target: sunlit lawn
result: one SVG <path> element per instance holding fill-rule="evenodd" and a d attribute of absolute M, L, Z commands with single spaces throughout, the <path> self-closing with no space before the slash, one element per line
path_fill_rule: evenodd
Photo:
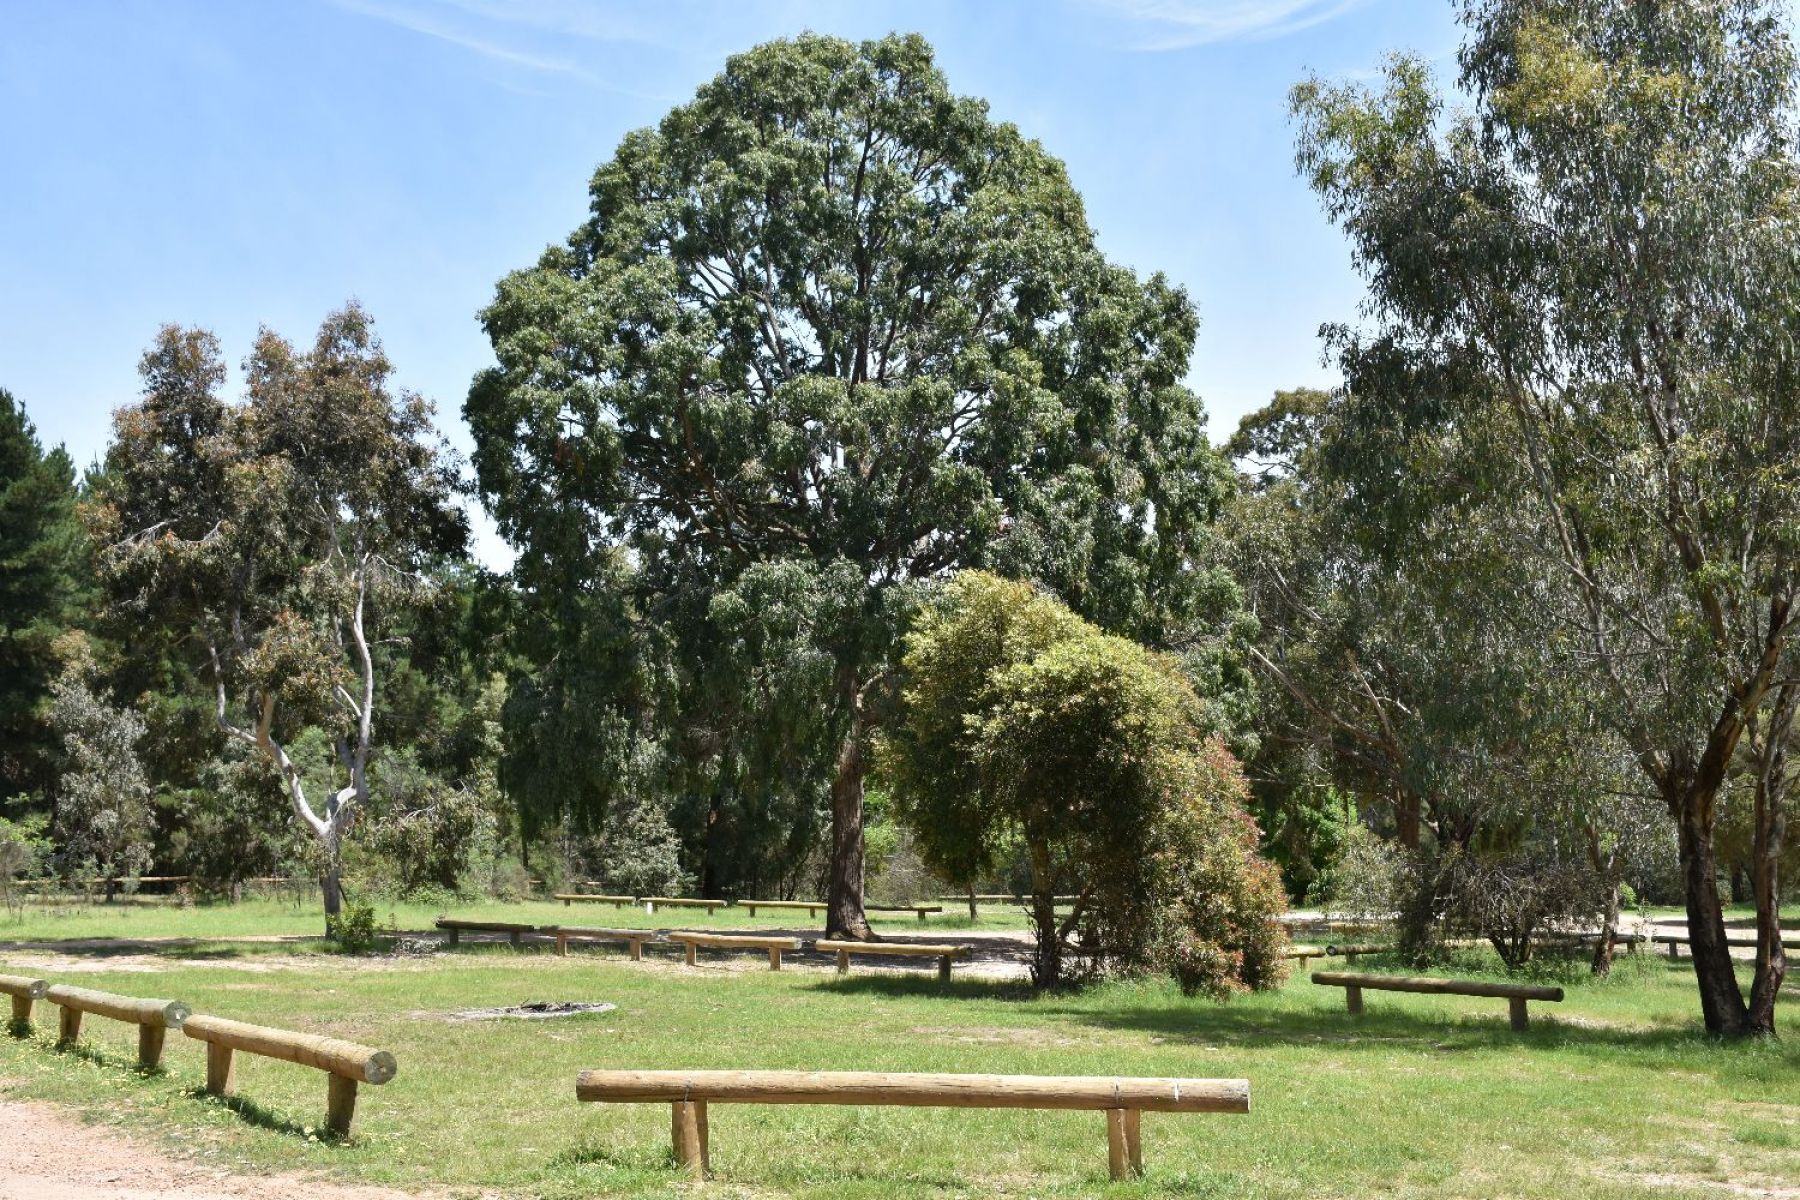
<path fill-rule="evenodd" d="M 1075 994 L 1033 995 L 1023 986 L 962 979 L 942 988 L 929 973 L 838 976 L 813 966 L 769 973 L 760 959 L 715 957 L 690 970 L 670 956 L 632 965 L 613 949 L 585 950 L 565 960 L 537 948 L 482 947 L 415 957 L 356 960 L 280 947 L 223 944 L 140 953 L 0 951 L 0 971 L 36 958 L 31 973 L 124 992 L 179 998 L 201 1011 L 347 1037 L 393 1050 L 402 1068 L 393 1084 L 365 1090 L 352 1143 L 334 1146 L 307 1139 L 323 1115 L 325 1082 L 316 1071 L 239 1056 L 239 1108 L 204 1099 L 201 1046 L 174 1036 L 163 1075 L 138 1076 L 129 1028 L 90 1017 L 87 1055 L 55 1052 L 47 1008 L 30 1040 L 0 1039 L 0 1075 L 12 1096 L 52 1099 L 167 1139 L 179 1152 L 249 1169 L 315 1168 L 348 1178 L 435 1190 L 554 1198 L 675 1195 L 687 1191 L 670 1165 L 665 1107 L 578 1105 L 573 1080 L 581 1067 L 763 1067 L 1249 1077 L 1254 1095 L 1249 1116 L 1147 1115 L 1144 1180 L 1109 1185 L 1102 1115 L 943 1109 L 715 1106 L 712 1119 L 713 1195 L 841 1197 L 1033 1195 L 1562 1197 L 1721 1196 L 1720 1182 L 1751 1188 L 1800 1179 L 1800 1046 L 1714 1044 L 1700 1034 L 1690 967 L 1653 956 L 1623 962 L 1613 981 L 1595 985 L 1571 970 L 1567 1003 L 1533 1005 L 1533 1030 L 1513 1036 L 1502 1001 L 1369 993 L 1364 1019 L 1346 1016 L 1342 991 L 1297 979 L 1281 992 L 1214 1004 L 1159 985 L 1113 985 Z M 0 938 L 310 933 L 312 911 L 269 902 L 226 908 L 74 913 L 5 926 Z M 615 1012 L 547 1022 L 457 1022 L 448 1013 L 535 1000 L 609 1000 Z M 603 909 L 584 918 L 594 923 L 705 924 L 704 918 Z M 495 918 L 565 920 L 560 904 L 458 909 Z M 400 927 L 426 928 L 436 911 L 399 910 Z"/>
<path fill-rule="evenodd" d="M 43 940 L 277 937 L 312 936 L 323 931 L 317 895 L 300 898 L 255 898 L 236 904 L 199 904 L 183 907 L 166 897 L 138 896 L 107 904 L 61 901 L 25 903 L 17 914 L 0 913 L 0 944 Z M 434 904 L 397 903 L 371 900 L 381 926 L 404 932 L 430 932 L 437 916 L 546 925 L 559 924 L 638 928 L 728 928 L 813 929 L 822 927 L 822 917 L 811 917 L 803 910 L 758 910 L 754 918 L 740 906 L 708 914 L 704 909 L 659 907 L 653 915 L 642 908 L 593 903 L 462 901 Z M 978 922 L 969 921 L 966 906 L 944 901 L 944 911 L 921 920 L 913 913 L 870 913 L 874 927 L 909 934 L 1024 930 L 1027 922 L 1020 908 L 984 904 Z"/>

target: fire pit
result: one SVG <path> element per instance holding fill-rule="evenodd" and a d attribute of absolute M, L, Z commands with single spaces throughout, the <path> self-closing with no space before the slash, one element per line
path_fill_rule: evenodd
<path fill-rule="evenodd" d="M 469 1010 L 453 1014 L 456 1020 L 524 1019 L 529 1020 L 550 1019 L 611 1012 L 617 1005 L 605 1002 L 532 1002 L 514 1006 Z"/>

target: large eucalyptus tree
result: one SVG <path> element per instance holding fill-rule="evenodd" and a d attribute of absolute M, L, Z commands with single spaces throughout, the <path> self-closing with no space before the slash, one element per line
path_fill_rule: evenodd
<path fill-rule="evenodd" d="M 144 398 L 117 411 L 104 476 L 87 515 L 110 599 L 183 649 L 210 690 L 220 731 L 260 753 L 279 772 L 295 815 L 317 839 L 326 916 L 339 912 L 339 854 L 344 836 L 369 795 L 369 760 L 377 740 L 379 640 L 395 613 L 431 587 L 429 571 L 444 556 L 460 553 L 466 535 L 455 471 L 432 432 L 429 404 L 389 387 L 391 368 L 366 313 L 354 305 L 327 318 L 310 348 L 302 351 L 265 329 L 245 363 L 247 400 L 231 405 L 219 394 L 226 371 L 217 339 L 207 332 L 166 326 L 140 363 Z M 335 757 L 333 784 L 323 797 L 308 794 L 308 770 L 289 753 L 290 738 L 309 725 L 325 730 Z"/>
<path fill-rule="evenodd" d="M 1200 405 L 1181 385 L 1197 323 L 1187 297 L 1158 277 L 1143 281 L 1102 257 L 1062 164 L 976 100 L 953 95 L 921 38 L 894 36 L 860 45 L 810 34 L 747 51 L 656 127 L 631 134 L 591 180 L 592 218 L 533 267 L 507 276 L 483 317 L 499 363 L 475 379 L 467 404 L 481 489 L 543 606 L 600 577 L 621 546 L 632 556 L 636 614 L 667 627 L 685 675 L 698 679 L 731 655 L 752 728 L 765 692 L 791 713 L 798 698 L 827 748 L 810 769 L 829 779 L 833 846 L 828 927 L 866 935 L 861 896 L 863 787 L 870 736 L 889 700 L 902 626 L 918 585 L 966 564 L 1039 576 L 1102 624 L 1161 640 L 1218 595 L 1217 579 L 1195 569 L 1195 545 L 1223 488 L 1224 470 L 1205 442 Z"/>
<path fill-rule="evenodd" d="M 1396 530 L 1442 498 L 1512 514 L 1492 521 L 1544 585 L 1520 602 L 1546 606 L 1561 632 L 1546 645 L 1585 687 L 1594 715 L 1618 733 L 1665 804 L 1678 832 L 1694 964 L 1707 1029 L 1728 1035 L 1771 1031 L 1784 967 L 1774 895 L 1783 816 L 1775 804 L 1758 805 L 1758 951 L 1751 997 L 1745 1001 L 1725 941 L 1713 843 L 1715 815 L 1734 752 L 1756 724 L 1785 738 L 1792 725 L 1758 718 L 1792 682 L 1800 566 L 1800 202 L 1793 142 L 1796 63 L 1782 11 L 1762 0 L 1467 0 L 1460 81 L 1471 108 L 1450 112 L 1421 61 L 1396 57 L 1380 91 L 1311 82 L 1295 90 L 1302 169 L 1349 237 L 1370 286 L 1368 329 L 1334 332 L 1347 378 L 1343 467 L 1371 521 Z"/>

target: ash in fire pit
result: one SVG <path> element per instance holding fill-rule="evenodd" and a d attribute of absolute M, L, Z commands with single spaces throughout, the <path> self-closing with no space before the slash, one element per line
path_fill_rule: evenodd
<path fill-rule="evenodd" d="M 615 1009 L 616 1005 L 604 1002 L 533 1002 L 515 1006 L 463 1011 L 455 1014 L 456 1019 L 467 1020 L 512 1019 L 548 1019 L 609 1012 Z"/>

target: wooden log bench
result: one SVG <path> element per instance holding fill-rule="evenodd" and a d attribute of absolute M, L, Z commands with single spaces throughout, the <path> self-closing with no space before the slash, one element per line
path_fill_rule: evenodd
<path fill-rule="evenodd" d="M 566 908 L 575 903 L 604 903 L 619 907 L 632 907 L 638 902 L 635 897 L 629 896 L 576 893 L 558 893 L 553 898 L 564 903 Z"/>
<path fill-rule="evenodd" d="M 1508 999 L 1511 1027 L 1515 1032 L 1528 1029 L 1527 1003 L 1531 1001 L 1560 1002 L 1565 998 L 1563 988 L 1555 987 L 1413 977 L 1405 977 L 1320 971 L 1312 974 L 1312 982 L 1322 986 L 1345 987 L 1348 1013 L 1359 1015 L 1363 1012 L 1362 993 L 1364 989 L 1440 995 L 1454 995 Z"/>
<path fill-rule="evenodd" d="M 792 937 L 774 936 L 718 934 L 695 931 L 675 931 L 667 934 L 668 940 L 684 943 L 686 965 L 697 966 L 697 948 L 702 946 L 715 949 L 761 949 L 767 952 L 772 972 L 781 970 L 783 952 L 798 952 L 801 948 L 800 940 Z"/>
<path fill-rule="evenodd" d="M 1647 939 L 1654 943 L 1667 945 L 1670 959 L 1680 959 L 1680 946 L 1691 945 L 1691 937 L 1684 934 L 1656 934 Z M 1725 939 L 1725 945 L 1729 948 L 1755 948 L 1760 942 L 1755 936 L 1734 936 L 1728 935 Z M 1800 939 L 1794 939 L 1784 936 L 1781 940 L 1781 944 L 1785 950 L 1800 950 Z"/>
<path fill-rule="evenodd" d="M 212 1016 L 190 1016 L 182 1026 L 183 1033 L 207 1045 L 206 1091 L 215 1096 L 230 1097 L 235 1089 L 234 1052 L 239 1051 L 319 1069 L 328 1075 L 327 1129 L 340 1138 L 348 1138 L 360 1083 L 382 1085 L 394 1078 L 397 1068 L 393 1054 L 340 1039 L 258 1026 Z"/>
<path fill-rule="evenodd" d="M 1386 953 L 1392 950 L 1392 946 L 1380 944 L 1350 944 L 1346 945 L 1328 945 L 1323 954 L 1327 957 L 1343 957 L 1347 963 L 1354 963 L 1359 955 Z"/>
<path fill-rule="evenodd" d="M 917 914 L 917 918 L 920 922 L 924 922 L 929 914 L 940 914 L 944 911 L 942 905 L 888 905 L 866 904 L 864 907 L 866 912 L 912 912 Z"/>
<path fill-rule="evenodd" d="M 710 914 L 727 906 L 727 902 L 720 900 L 662 897 L 643 897 L 642 901 L 649 912 L 654 913 L 658 906 L 665 907 L 702 908 Z"/>
<path fill-rule="evenodd" d="M 1328 947 L 1306 946 L 1292 946 L 1284 953 L 1283 958 L 1297 961 L 1302 972 L 1307 970 L 1311 959 L 1330 957 L 1330 951 Z"/>
<path fill-rule="evenodd" d="M 454 946 L 459 944 L 460 934 L 464 932 L 507 932 L 510 946 L 520 947 L 522 935 L 537 932 L 537 926 L 527 923 L 517 923 L 440 918 L 435 921 L 435 927 L 449 934 L 449 945 Z"/>
<path fill-rule="evenodd" d="M 887 942 L 869 942 L 823 939 L 812 943 L 817 951 L 836 954 L 838 975 L 848 973 L 851 955 L 937 958 L 939 980 L 949 981 L 953 961 L 966 961 L 970 955 L 970 949 L 967 945 Z"/>
<path fill-rule="evenodd" d="M 684 1172 L 700 1181 L 708 1170 L 708 1104 L 717 1103 L 802 1104 L 1089 1110 L 1106 1111 L 1110 1177 L 1123 1180 L 1142 1173 L 1140 1118 L 1144 1111 L 1242 1113 L 1249 1111 L 1250 1085 L 1244 1079 L 1179 1079 L 1093 1076 L 1027 1076 L 858 1072 L 653 1070 L 588 1070 L 578 1075 L 576 1091 L 578 1101 L 610 1103 L 670 1103 L 674 1157 Z"/>
<path fill-rule="evenodd" d="M 181 1029 L 191 1010 L 181 1001 L 135 998 L 59 984 L 46 989 L 42 999 L 61 1008 L 58 1045 L 68 1047 L 79 1041 L 83 1014 L 90 1014 L 137 1025 L 139 1032 L 138 1066 L 146 1071 L 160 1066 L 166 1031 Z"/>
<path fill-rule="evenodd" d="M 556 952 L 559 956 L 567 956 L 569 941 L 595 941 L 624 942 L 628 944 L 632 961 L 642 961 L 642 947 L 645 942 L 660 940 L 660 935 L 657 931 L 646 929 L 611 928 L 572 926 L 546 926 L 539 931 L 555 938 Z"/>
<path fill-rule="evenodd" d="M 0 993 L 9 996 L 11 1000 L 11 1028 L 16 1032 L 24 1032 L 30 1028 L 34 1002 L 44 997 L 48 986 L 45 980 L 11 975 L 0 975 Z"/>
<path fill-rule="evenodd" d="M 755 917 L 757 908 L 764 908 L 778 910 L 805 910 L 809 917 L 815 917 L 827 907 L 825 902 L 789 901 L 739 900 L 737 905 L 746 909 L 751 917 Z"/>

